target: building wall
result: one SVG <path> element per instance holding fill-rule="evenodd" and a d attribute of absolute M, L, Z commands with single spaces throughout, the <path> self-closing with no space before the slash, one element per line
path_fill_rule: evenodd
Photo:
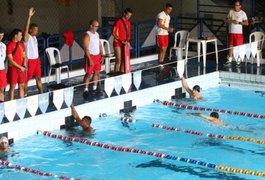
<path fill-rule="evenodd" d="M 24 30 L 25 22 L 28 15 L 28 9 L 33 6 L 36 10 L 36 14 L 32 17 L 32 22 L 39 24 L 40 32 L 51 34 L 61 33 L 70 29 L 75 31 L 76 30 L 84 29 L 88 27 L 88 23 L 90 19 L 100 18 L 99 9 L 100 0 L 81 0 L 71 1 L 69 6 L 65 6 L 57 0 L 13 0 L 13 13 L 8 15 L 8 5 L 7 1 L 0 1 L 0 13 L 1 11 L 0 25 L 6 32 L 10 32 L 12 29 L 17 28 Z"/>
<path fill-rule="evenodd" d="M 181 13 L 182 1 L 183 0 L 170 0 L 166 1 L 162 0 L 146 0 L 142 1 L 138 0 L 125 0 L 125 5 L 123 6 L 132 8 L 133 12 L 132 21 L 136 22 L 144 20 L 155 19 L 158 13 L 162 11 L 166 3 L 170 3 L 173 5 L 173 9 L 171 15 L 171 17 L 175 17 L 179 15 Z"/>

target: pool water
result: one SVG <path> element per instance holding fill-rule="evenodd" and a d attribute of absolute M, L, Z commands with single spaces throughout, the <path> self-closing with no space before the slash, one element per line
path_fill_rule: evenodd
<path fill-rule="evenodd" d="M 78 126 L 74 131 L 54 131 L 52 133 L 87 138 L 93 141 L 119 146 L 135 148 L 203 161 L 226 166 L 231 167 L 261 171 L 265 171 L 265 145 L 241 141 L 235 141 L 211 138 L 204 136 L 197 136 L 180 132 L 169 131 L 162 129 L 151 127 L 153 123 L 198 131 L 205 133 L 210 133 L 227 135 L 251 137 L 265 140 L 265 132 L 264 119 L 252 118 L 221 113 L 219 114 L 221 119 L 231 126 L 236 126 L 241 130 L 237 130 L 215 125 L 201 118 L 185 114 L 196 111 L 165 106 L 160 103 L 151 103 L 146 106 L 137 108 L 133 115 L 137 122 L 125 124 L 118 120 L 119 114 L 110 115 L 94 120 L 92 124 L 96 130 L 94 135 L 88 136 L 83 134 Z M 145 155 L 133 153 L 119 152 L 74 142 L 66 142 L 41 135 L 35 135 L 18 141 L 10 148 L 19 153 L 8 157 L 8 161 L 16 164 L 45 172 L 50 172 L 54 174 L 85 179 L 203 179 L 258 179 L 259 177 L 248 175 L 227 173 L 188 163 L 176 161 Z M 188 99 L 177 100 L 177 102 L 191 105 L 254 113 L 264 115 L 265 96 L 263 96 L 259 93 L 255 93 L 255 89 L 245 89 L 234 87 L 219 86 L 201 92 L 205 99 L 204 101 L 195 101 Z M 9 168 L 0 167 L 0 179 L 53 179 L 19 171 Z M 211 112 L 199 111 L 208 115 Z"/>

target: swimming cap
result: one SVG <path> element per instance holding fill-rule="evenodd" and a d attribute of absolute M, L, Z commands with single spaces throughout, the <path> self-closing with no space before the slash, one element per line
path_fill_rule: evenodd
<path fill-rule="evenodd" d="M 2 138 L 1 136 L 0 143 L 4 142 L 8 143 L 8 138 L 4 136 Z"/>
<path fill-rule="evenodd" d="M 200 88 L 201 89 L 199 85 L 195 85 L 193 88 L 193 90 L 197 90 L 195 91 L 200 92 Z"/>

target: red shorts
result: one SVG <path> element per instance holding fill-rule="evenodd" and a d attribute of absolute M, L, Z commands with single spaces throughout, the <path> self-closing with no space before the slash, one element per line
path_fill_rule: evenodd
<path fill-rule="evenodd" d="M 40 59 L 38 58 L 36 59 L 28 59 L 28 63 L 27 76 L 27 81 L 28 81 L 34 77 L 41 77 L 41 68 Z"/>
<path fill-rule="evenodd" d="M 121 47 L 125 45 L 119 41 L 115 41 L 114 39 L 113 43 L 113 47 Z"/>
<path fill-rule="evenodd" d="M 97 72 L 101 71 L 101 56 L 100 54 L 98 55 L 90 55 L 91 58 L 94 64 L 93 66 L 89 66 L 89 61 L 86 57 L 85 60 L 85 71 L 87 74 L 91 74 L 96 71 L 99 71 Z"/>
<path fill-rule="evenodd" d="M 0 71 L 0 88 L 5 88 L 7 86 L 7 82 L 6 73 L 5 69 L 1 70 Z"/>
<path fill-rule="evenodd" d="M 18 83 L 18 84 L 22 84 L 26 82 L 27 82 L 26 72 L 21 72 L 18 68 L 14 67 L 8 67 L 8 73 L 7 75 L 8 83 L 14 85 Z"/>
<path fill-rule="evenodd" d="M 168 35 L 157 35 L 157 43 L 158 47 L 168 47 L 169 39 Z"/>
<path fill-rule="evenodd" d="M 244 44 L 243 39 L 243 34 L 234 34 L 230 33 L 228 39 L 228 45 L 231 46 L 238 46 Z"/>

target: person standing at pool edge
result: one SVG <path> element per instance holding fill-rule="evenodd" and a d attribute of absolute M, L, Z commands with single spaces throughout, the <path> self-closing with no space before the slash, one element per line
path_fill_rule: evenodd
<path fill-rule="evenodd" d="M 128 20 L 130 19 L 132 15 L 132 11 L 130 8 L 126 8 L 124 11 L 123 16 L 115 21 L 112 36 L 113 34 L 114 39 L 113 44 L 114 49 L 116 58 L 115 67 L 114 71 L 116 72 L 125 73 L 125 58 L 124 51 L 125 46 L 129 46 L 129 44 L 131 36 L 131 22 Z"/>
<path fill-rule="evenodd" d="M 81 119 L 75 108 L 73 104 L 71 106 L 72 115 L 77 122 L 83 129 L 84 132 L 90 132 L 94 129 L 91 126 L 91 124 L 92 120 L 90 116 L 85 116 Z"/>
<path fill-rule="evenodd" d="M 24 43 L 20 42 L 22 38 L 22 31 L 19 29 L 15 29 L 11 32 L 11 36 L 12 40 L 8 43 L 7 48 L 7 53 L 6 51 L 8 62 L 8 72 L 7 77 L 9 85 L 10 83 L 9 94 L 9 100 L 13 100 L 14 98 L 14 93 L 17 82 L 18 84 L 19 98 L 23 98 L 25 93 L 24 88 L 26 81 L 27 83 L 26 70 L 26 57 Z"/>
<path fill-rule="evenodd" d="M 229 38 L 228 36 L 229 52 L 228 59 L 226 63 L 226 65 L 230 65 L 232 61 L 233 51 L 233 46 L 238 46 L 243 44 L 244 43 L 243 34 L 243 26 L 247 26 L 249 25 L 248 20 L 246 13 L 242 10 L 241 9 L 241 2 L 240 0 L 236 0 L 234 3 L 234 9 L 232 9 L 230 10 L 228 15 L 227 20 L 229 27 Z M 240 60 L 239 58 L 235 61 L 237 61 L 237 65 L 240 65 Z"/>
<path fill-rule="evenodd" d="M 183 77 L 181 77 L 181 79 L 182 85 L 189 94 L 191 98 L 195 99 L 196 100 L 202 100 L 203 98 L 200 94 L 200 87 L 199 85 L 195 85 L 192 90 L 191 88 L 190 90 L 190 88 L 185 78 Z"/>
<path fill-rule="evenodd" d="M 3 29 L 0 28 L 0 103 L 4 101 L 4 92 L 5 88 L 7 85 L 7 80 L 6 76 L 5 63 L 4 64 L 6 57 L 6 45 L 2 42 L 1 42 L 4 36 L 4 32 Z"/>
<path fill-rule="evenodd" d="M 89 95 L 88 89 L 89 87 L 89 83 L 91 74 L 94 73 L 93 78 L 93 88 L 90 95 L 94 96 L 98 94 L 98 95 L 102 95 L 101 91 L 96 92 L 100 75 L 101 65 L 101 63 L 103 60 L 102 54 L 103 50 L 100 41 L 99 35 L 97 31 L 99 27 L 99 22 L 96 20 L 91 20 L 89 24 L 89 30 L 84 34 L 82 42 L 83 42 L 84 55 L 85 65 L 85 72 L 84 81 L 85 85 L 84 94 L 85 97 Z"/>
<path fill-rule="evenodd" d="M 30 22 L 31 18 L 35 13 L 35 12 L 34 8 L 30 8 L 29 11 L 28 18 L 26 22 L 25 30 L 24 35 L 24 42 L 26 49 L 27 62 L 27 81 L 25 84 L 25 96 L 27 96 L 28 82 L 34 76 L 36 80 L 36 83 L 39 93 L 43 93 L 42 83 L 41 78 L 41 64 L 39 56 L 38 47 L 38 41 L 36 37 L 38 33 L 38 25 L 33 23 L 31 25 Z"/>
<path fill-rule="evenodd" d="M 156 24 L 156 31 L 157 41 L 157 45 L 159 49 L 158 58 L 159 64 L 163 64 L 164 62 L 165 57 L 167 49 L 169 42 L 169 33 L 170 33 L 174 31 L 174 28 L 169 26 L 170 20 L 170 16 L 169 14 L 171 13 L 173 6 L 172 4 L 166 4 L 163 11 L 161 12 L 157 15 Z"/>

